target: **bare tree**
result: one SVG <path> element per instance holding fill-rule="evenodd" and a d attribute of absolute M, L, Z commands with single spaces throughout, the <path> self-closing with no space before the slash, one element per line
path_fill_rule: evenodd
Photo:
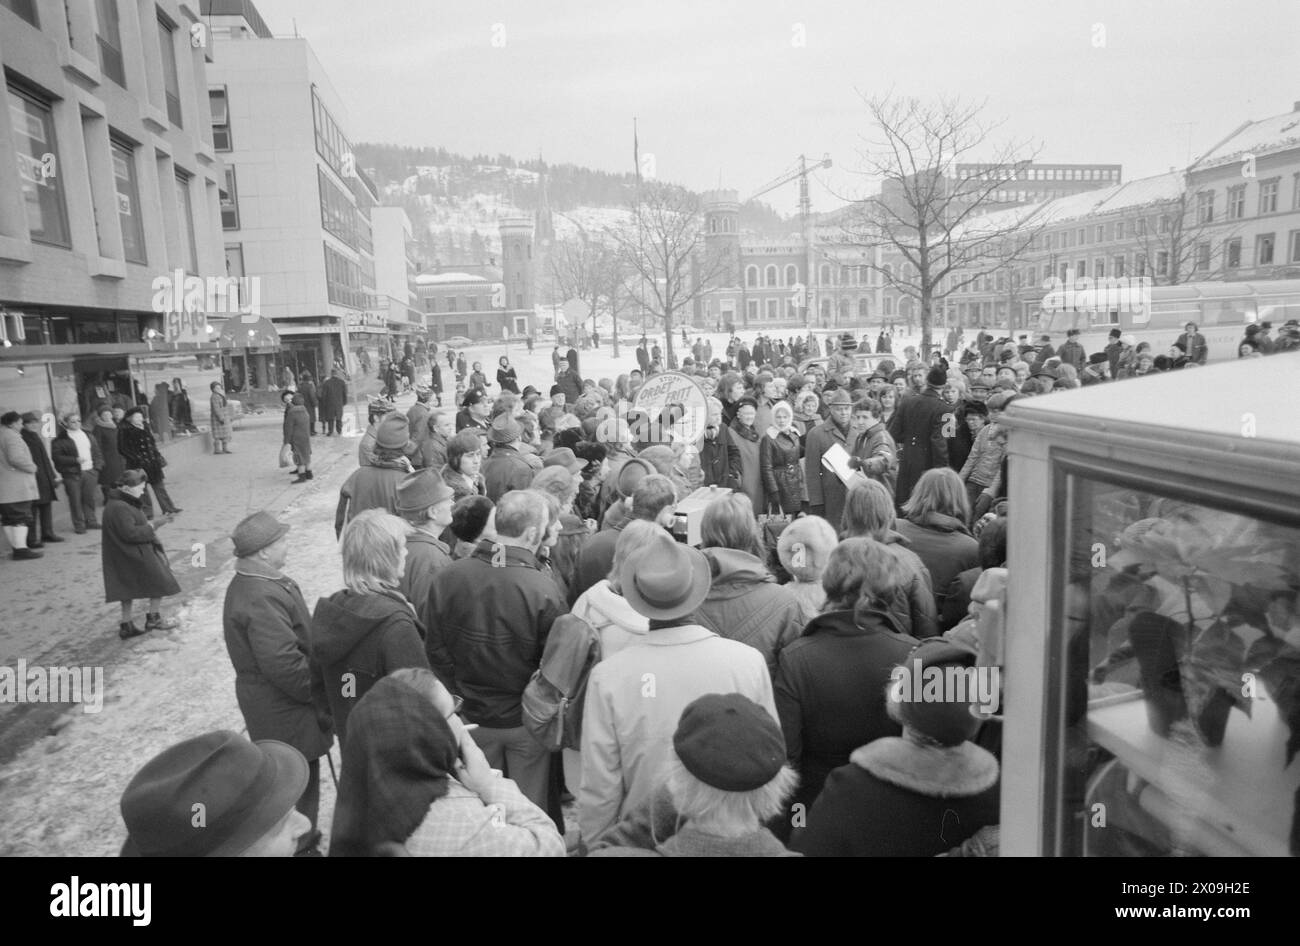
<path fill-rule="evenodd" d="M 728 267 L 729 253 L 707 246 L 702 221 L 700 197 L 655 180 L 646 184 L 630 226 L 609 231 L 629 269 L 632 283 L 663 321 L 668 367 L 676 364 L 673 345 L 674 316 L 714 286 Z"/>
<path fill-rule="evenodd" d="M 1239 228 L 1223 230 L 1222 221 L 1228 217 L 1228 208 L 1214 205 L 1212 200 L 1203 204 L 1199 192 L 1192 190 L 1190 174 L 1185 174 L 1182 188 L 1176 197 L 1163 203 L 1154 217 L 1143 216 L 1129 224 L 1136 229 L 1134 237 L 1139 255 L 1145 258 L 1147 265 L 1145 271 L 1139 266 L 1135 275 L 1151 277 L 1152 285 L 1175 285 L 1193 280 L 1204 281 L 1223 279 L 1224 267 L 1214 266 L 1209 251 L 1216 239 L 1223 244 L 1225 254 L 1228 241 L 1239 232 Z M 1198 259 L 1202 247 L 1206 248 L 1203 258 Z"/>
<path fill-rule="evenodd" d="M 983 105 L 946 98 L 930 103 L 913 98 L 863 97 L 878 134 L 862 155 L 861 174 L 880 181 L 880 191 L 852 204 L 843 218 L 841 238 L 850 244 L 882 252 L 869 254 L 865 264 L 882 275 L 884 284 L 919 303 L 923 354 L 930 352 L 935 303 L 983 277 L 1009 269 L 1023 258 L 1044 224 L 1039 205 L 991 211 L 997 191 L 1013 184 L 1021 167 L 1037 155 L 1024 144 L 993 145 L 991 138 L 996 128 L 982 117 Z M 959 176 L 958 163 L 978 164 L 978 170 Z"/>
<path fill-rule="evenodd" d="M 615 241 L 594 236 L 578 224 L 578 237 L 554 243 L 551 250 L 549 271 L 552 297 L 557 303 L 577 299 L 586 304 L 595 336 L 597 317 L 602 311 L 608 313 L 614 321 L 614 354 L 617 358 L 617 317 L 631 304 L 631 296 L 626 285 L 631 272 L 620 248 Z"/>

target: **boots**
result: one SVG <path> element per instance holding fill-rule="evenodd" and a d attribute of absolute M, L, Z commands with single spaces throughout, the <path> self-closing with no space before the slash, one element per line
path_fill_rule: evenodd
<path fill-rule="evenodd" d="M 22 548 L 15 548 L 12 554 L 12 559 L 17 560 L 29 560 L 43 558 L 43 552 L 33 549 L 24 547 Z"/>
<path fill-rule="evenodd" d="M 160 612 L 151 612 L 147 614 L 145 631 L 162 630 L 169 630 L 179 627 L 179 622 L 171 619 L 164 620 Z"/>
<path fill-rule="evenodd" d="M 12 548 L 12 559 L 17 560 L 37 559 L 42 557 L 43 553 L 32 549 L 28 544 L 29 526 L 4 526 L 3 531 Z"/>
<path fill-rule="evenodd" d="M 142 629 L 135 625 L 133 620 L 120 623 L 119 635 L 120 639 L 124 640 L 143 635 L 150 628 L 146 626 L 146 628 Z"/>

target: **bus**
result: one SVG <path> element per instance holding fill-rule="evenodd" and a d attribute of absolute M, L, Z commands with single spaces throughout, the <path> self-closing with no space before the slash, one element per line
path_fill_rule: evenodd
<path fill-rule="evenodd" d="M 1207 344 L 1207 363 L 1236 359 L 1246 325 L 1269 320 L 1277 328 L 1289 319 L 1300 319 L 1300 280 L 1188 283 L 1171 286 L 1150 286 L 1148 281 L 1134 279 L 1078 280 L 1065 287 L 1051 289 L 1041 302 L 1040 330 L 1059 345 L 1069 329 L 1080 329 L 1079 342 L 1088 354 L 1104 350 L 1113 329 L 1150 343 L 1154 355 L 1165 354 L 1190 321 L 1196 323 Z"/>

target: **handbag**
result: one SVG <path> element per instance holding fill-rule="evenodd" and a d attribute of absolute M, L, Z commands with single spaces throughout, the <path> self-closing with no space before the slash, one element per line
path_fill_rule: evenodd
<path fill-rule="evenodd" d="M 293 465 L 293 450 L 291 445 L 287 443 L 281 446 L 279 457 L 279 464 L 280 468 L 286 468 Z"/>

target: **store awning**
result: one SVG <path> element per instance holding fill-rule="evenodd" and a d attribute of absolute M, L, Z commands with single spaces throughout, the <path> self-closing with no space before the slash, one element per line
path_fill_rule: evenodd
<path fill-rule="evenodd" d="M 278 348 L 281 344 L 280 335 L 273 323 L 267 317 L 242 315 L 227 320 L 220 330 L 219 344 L 222 349 Z"/>

